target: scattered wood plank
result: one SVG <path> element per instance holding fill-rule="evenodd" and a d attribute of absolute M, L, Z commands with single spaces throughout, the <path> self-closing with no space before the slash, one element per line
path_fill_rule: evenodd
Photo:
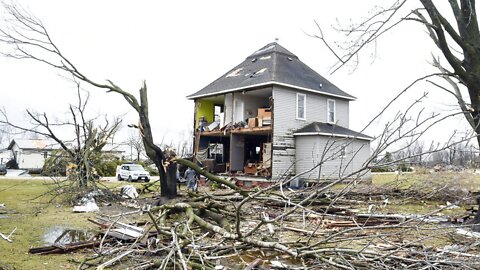
<path fill-rule="evenodd" d="M 29 253 L 32 254 L 37 254 L 41 255 L 50 254 L 60 254 L 67 253 L 80 249 L 87 248 L 91 248 L 99 246 L 101 242 L 100 240 L 94 240 L 90 241 L 81 241 L 73 243 L 63 245 L 53 244 L 53 245 L 29 249 Z M 103 242 L 108 242 L 113 241 L 108 239 Z"/>

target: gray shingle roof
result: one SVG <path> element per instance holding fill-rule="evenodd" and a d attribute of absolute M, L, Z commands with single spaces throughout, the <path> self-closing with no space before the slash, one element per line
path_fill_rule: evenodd
<path fill-rule="evenodd" d="M 353 100 L 354 97 L 341 90 L 305 64 L 295 55 L 277 43 L 273 42 L 263 47 L 248 57 L 241 63 L 196 93 L 187 96 L 187 98 L 192 99 L 225 93 L 246 90 L 267 85 L 277 84 L 302 90 Z"/>
<path fill-rule="evenodd" d="M 294 133 L 295 136 L 314 135 L 321 135 L 330 136 L 337 137 L 335 136 L 342 137 L 353 138 L 367 140 L 373 140 L 373 138 L 364 134 L 360 133 L 338 125 L 327 123 L 317 122 L 313 122 L 304 127 L 297 130 Z"/>

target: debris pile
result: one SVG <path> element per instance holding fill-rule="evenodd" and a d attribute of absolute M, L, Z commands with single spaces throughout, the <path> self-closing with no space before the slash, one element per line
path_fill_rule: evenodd
<path fill-rule="evenodd" d="M 480 266 L 475 260 L 480 255 L 463 245 L 461 251 L 446 246 L 440 249 L 420 244 L 417 239 L 429 236 L 434 229 L 436 236 L 454 234 L 462 239 L 471 235 L 456 233 L 445 218 L 420 215 L 398 215 L 374 213 L 358 213 L 351 208 L 351 201 L 313 190 L 284 192 L 272 186 L 267 188 L 247 191 L 233 185 L 228 189 L 211 192 L 203 190 L 199 194 L 192 193 L 157 204 L 152 201 L 147 201 L 136 209 L 112 215 L 102 214 L 88 220 L 97 226 L 99 233 L 87 241 L 65 244 L 55 244 L 44 247 L 30 249 L 29 253 L 38 254 L 65 253 L 89 247 L 94 254 L 78 264 L 80 269 L 113 267 L 135 269 L 224 269 L 234 267 L 248 269 L 277 269 L 340 268 L 350 269 L 366 267 L 382 268 L 418 268 L 434 266 L 440 268 L 450 268 Z"/>

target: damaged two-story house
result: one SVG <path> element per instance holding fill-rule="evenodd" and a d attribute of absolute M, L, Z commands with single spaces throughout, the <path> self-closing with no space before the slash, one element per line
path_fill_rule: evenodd
<path fill-rule="evenodd" d="M 194 152 L 196 159 L 215 173 L 236 173 L 262 176 L 275 179 L 308 171 L 301 177 L 307 179 L 332 179 L 342 176 L 349 176 L 361 168 L 370 155 L 370 142 L 372 138 L 349 129 L 349 102 L 355 100 L 354 97 L 341 90 L 302 62 L 298 57 L 276 43 L 270 43 L 246 58 L 243 62 L 199 91 L 186 97 L 195 101 L 194 120 L 195 133 Z M 362 171 L 360 176 L 364 178 L 370 177 L 369 171 Z"/>

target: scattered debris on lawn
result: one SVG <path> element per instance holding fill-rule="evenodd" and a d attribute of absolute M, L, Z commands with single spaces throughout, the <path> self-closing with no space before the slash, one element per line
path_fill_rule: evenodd
<path fill-rule="evenodd" d="M 59 245 L 69 244 L 82 241 L 86 241 L 92 238 L 96 234 L 88 230 L 84 230 L 68 228 L 63 226 L 54 226 L 47 229 L 43 236 L 43 239 L 46 244 L 61 244 Z"/>
<path fill-rule="evenodd" d="M 131 199 L 135 199 L 139 197 L 139 195 L 136 189 L 133 185 L 126 185 L 121 187 L 121 193 L 124 198 Z"/>
<path fill-rule="evenodd" d="M 11 214 L 14 214 L 18 212 L 15 211 L 10 209 L 9 210 L 3 202 L 1 205 L 0 203 L 0 219 L 2 218 L 6 218 L 10 217 L 7 215 Z"/>
<path fill-rule="evenodd" d="M 468 217 L 461 219 L 441 212 L 447 210 L 458 215 L 462 211 L 455 206 L 465 207 L 464 203 L 454 200 L 450 205 L 443 201 L 431 206 L 431 214 L 390 214 L 389 209 L 402 200 L 390 193 L 379 195 L 360 192 L 340 195 L 333 192 L 319 192 L 321 187 L 312 187 L 299 190 L 289 190 L 279 185 L 275 187 L 245 189 L 225 180 L 225 189 L 211 190 L 204 186 L 198 193 L 181 193 L 178 197 L 171 199 L 155 197 L 139 198 L 135 187 L 129 185 L 121 188 L 119 200 L 111 203 L 99 202 L 101 212 L 87 219 L 98 227 L 92 237 L 69 243 L 56 243 L 28 250 L 33 254 L 69 253 L 88 248 L 91 256 L 79 263 L 78 269 L 104 268 L 137 269 L 227 269 L 281 269 L 342 268 L 346 269 L 365 268 L 416 269 L 433 267 L 440 268 L 480 268 L 480 252 L 473 237 L 480 237 L 480 233 L 473 232 L 467 223 Z M 100 197 L 90 193 L 82 198 L 82 203 L 95 202 Z M 438 246 L 418 239 L 427 239 L 441 242 Z M 368 213 L 366 208 L 369 204 L 378 206 Z"/>
<path fill-rule="evenodd" d="M 425 266 L 433 261 L 443 260 L 458 268 L 463 262 L 456 259 L 460 257 L 469 260 L 477 259 L 480 254 L 445 247 L 436 249 L 417 243 L 416 237 L 399 240 L 396 232 L 412 226 L 412 235 L 415 230 L 422 230 L 419 224 L 430 224 L 447 231 L 452 225 L 446 217 L 434 216 L 370 213 L 359 213 L 350 207 L 339 205 L 329 207 L 331 200 L 329 196 L 311 200 L 308 208 L 300 207 L 295 211 L 279 219 L 283 213 L 297 204 L 297 200 L 294 196 L 289 202 L 278 203 L 270 198 L 265 198 L 264 204 L 248 204 L 242 211 L 239 232 L 235 231 L 234 223 L 225 221 L 224 217 L 235 217 L 235 211 L 227 202 L 242 203 L 242 196 L 233 191 L 224 190 L 218 192 L 191 194 L 186 197 L 180 197 L 156 206 L 154 201 L 131 202 L 138 208 L 125 208 L 121 213 L 102 212 L 94 218 L 87 219 L 98 227 L 98 233 L 86 240 L 69 243 L 54 243 L 48 246 L 33 248 L 28 251 L 33 254 L 48 254 L 73 252 L 82 249 L 91 249 L 95 254 L 86 261 L 80 263 L 79 270 L 93 267 L 100 269 L 115 267 L 137 269 L 160 269 L 177 267 L 181 269 L 226 269 L 225 266 L 246 269 L 305 269 L 309 267 L 327 267 L 330 263 L 303 254 L 312 254 L 304 248 L 309 245 L 328 245 L 324 248 L 314 249 L 336 264 L 336 257 L 339 251 L 354 267 L 368 267 L 363 260 L 353 254 L 360 252 L 369 260 L 379 260 L 395 268 L 402 268 L 414 263 Z M 372 241 L 361 250 L 349 247 L 339 248 L 328 248 L 329 243 L 348 242 Z M 428 254 L 430 259 L 423 263 L 418 254 Z M 462 237 L 477 234 L 464 230 Z M 399 254 L 387 259 L 381 257 L 391 253 Z M 382 230 L 391 236 L 378 237 Z M 238 233 L 249 235 L 244 238 L 237 238 Z M 294 191 L 295 196 L 302 197 L 301 192 Z M 444 257 L 440 260 L 439 253 Z"/>
<path fill-rule="evenodd" d="M 476 238 L 480 238 L 480 234 L 479 232 L 475 232 L 461 228 L 459 228 L 454 231 L 458 234 L 461 235 L 468 237 Z"/>
<path fill-rule="evenodd" d="M 80 205 L 77 205 L 73 207 L 73 212 L 79 213 L 90 212 L 94 212 L 99 211 L 99 208 L 95 201 L 95 199 L 91 198 L 83 198 L 80 203 Z"/>
<path fill-rule="evenodd" d="M 69 244 L 62 245 L 60 244 L 55 244 L 48 246 L 36 248 L 33 248 L 29 249 L 29 253 L 34 254 L 44 255 L 47 254 L 57 254 L 73 252 L 73 251 L 86 248 L 91 248 L 99 246 L 102 242 L 101 240 L 91 240 L 87 241 L 82 241 Z M 107 240 L 103 242 L 106 243 L 110 240 Z"/>
<path fill-rule="evenodd" d="M 0 232 L 0 237 L 1 237 L 5 240 L 11 243 L 14 242 L 11 239 L 12 236 L 15 231 L 16 231 L 17 227 L 16 227 L 7 235 L 9 236 L 7 236 Z"/>

